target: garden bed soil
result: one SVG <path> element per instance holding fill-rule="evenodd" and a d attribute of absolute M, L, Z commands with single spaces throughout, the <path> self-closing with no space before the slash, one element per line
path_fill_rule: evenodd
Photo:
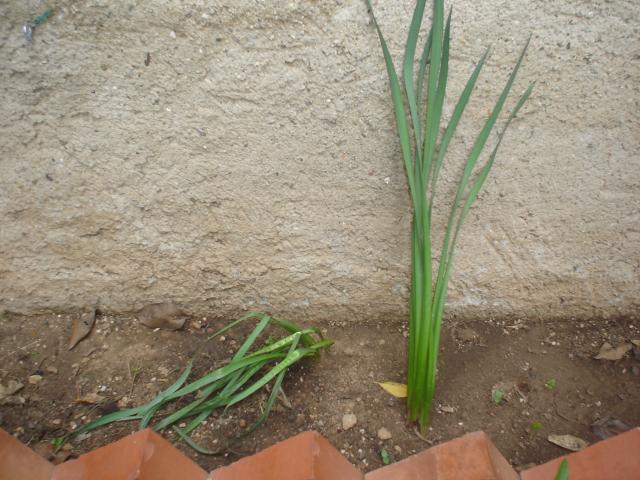
<path fill-rule="evenodd" d="M 265 425 L 228 449 L 222 448 L 256 420 L 268 393 L 260 393 L 225 412 L 221 411 L 194 432 L 194 437 L 203 447 L 224 452 L 214 456 L 201 455 L 179 442 L 177 447 L 209 471 L 305 430 L 316 430 L 330 440 L 349 460 L 366 472 L 382 466 L 380 451 L 384 448 L 394 462 L 430 446 L 476 430 L 485 430 L 503 454 L 518 468 L 542 463 L 568 452 L 546 440 L 550 434 L 571 434 L 592 443 L 598 440 L 590 425 L 609 416 L 633 426 L 640 426 L 640 361 L 631 350 L 619 362 L 593 359 L 604 342 L 617 345 L 640 338 L 640 324 L 623 319 L 555 322 L 513 321 L 465 322 L 449 318 L 443 328 L 438 385 L 429 432 L 421 439 L 406 422 L 404 402 L 385 393 L 375 382 L 404 381 L 407 331 L 398 325 L 337 323 L 325 326 L 324 333 L 337 342 L 317 360 L 309 360 L 289 371 L 283 385 L 290 406 L 280 400 Z M 143 403 L 174 381 L 207 336 L 224 322 L 193 318 L 184 330 L 173 332 L 149 330 L 132 317 L 98 315 L 92 334 L 70 352 L 67 347 L 73 316 L 52 314 L 28 317 L 6 314 L 0 318 L 0 385 L 15 380 L 25 385 L 12 399 L 19 404 L 0 406 L 0 426 L 43 455 L 51 455 L 51 440 L 111 409 Z M 197 378 L 232 356 L 250 325 L 208 342 L 197 360 L 191 378 Z M 73 457 L 109 443 L 137 429 L 136 423 L 118 423 L 93 431 L 88 437 L 72 439 L 56 460 Z M 342 416 L 348 413 L 356 414 L 357 424 L 346 431 L 342 427 Z M 506 395 L 497 405 L 491 392 L 498 383 Z M 377 432 L 384 427 L 393 435 L 389 440 L 381 440 Z"/>

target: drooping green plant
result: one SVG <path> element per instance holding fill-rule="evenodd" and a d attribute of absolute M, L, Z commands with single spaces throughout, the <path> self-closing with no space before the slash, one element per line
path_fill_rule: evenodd
<path fill-rule="evenodd" d="M 185 385 L 191 371 L 193 361 L 190 361 L 175 383 L 144 405 L 108 414 L 78 428 L 72 435 L 85 433 L 113 422 L 139 420 L 140 429 L 146 428 L 155 417 L 162 417 L 151 427 L 157 431 L 171 427 L 181 439 L 200 453 L 209 454 L 218 453 L 206 450 L 195 443 L 189 434 L 217 409 L 232 406 L 272 383 L 270 395 L 259 418 L 243 435 L 252 432 L 266 420 L 273 406 L 287 370 L 295 363 L 306 357 L 316 356 L 321 349 L 332 345 L 333 341 L 324 339 L 317 328 L 301 328 L 291 322 L 255 312 L 250 312 L 212 335 L 208 340 L 222 334 L 246 320 L 255 319 L 258 323 L 228 363 Z M 277 340 L 270 339 L 267 344 L 250 353 L 251 348 L 269 325 L 276 325 L 289 334 Z M 188 424 L 182 429 L 178 425 L 186 420 Z M 171 409 L 175 404 L 180 407 Z"/>
<path fill-rule="evenodd" d="M 494 107 L 479 133 L 467 158 L 450 211 L 436 269 L 433 268 L 433 258 L 437 252 L 432 251 L 432 213 L 440 171 L 449 146 L 488 55 L 488 49 L 480 59 L 464 88 L 445 127 L 443 120 L 443 108 L 448 78 L 451 22 L 451 12 L 445 22 L 444 0 L 433 0 L 431 25 L 418 64 L 417 75 L 414 67 L 416 51 L 426 0 L 417 0 L 406 43 L 402 72 L 403 83 L 402 87 L 387 45 L 374 15 L 370 0 L 366 0 L 380 41 L 387 70 L 401 149 L 413 210 L 411 243 L 412 259 L 410 304 L 407 394 L 408 415 L 411 421 L 417 421 L 423 433 L 427 426 L 435 390 L 436 369 L 443 313 L 454 252 L 461 226 L 487 177 L 507 128 L 532 92 L 533 84 L 529 85 L 512 110 L 496 139 L 494 147 L 483 166 L 475 173 L 476 165 L 502 110 L 521 64 L 529 42 L 525 46 Z M 446 128 L 440 134 L 441 125 Z"/>

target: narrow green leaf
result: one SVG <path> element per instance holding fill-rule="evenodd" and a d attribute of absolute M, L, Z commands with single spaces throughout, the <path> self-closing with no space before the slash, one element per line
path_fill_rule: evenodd
<path fill-rule="evenodd" d="M 302 350 L 295 350 L 289 353 L 284 359 L 273 367 L 270 371 L 248 388 L 238 394 L 227 404 L 227 408 L 246 398 L 261 388 L 274 378 L 282 371 L 288 368 L 302 358 L 303 356 Z"/>
<path fill-rule="evenodd" d="M 460 205 L 462 197 L 476 162 L 503 107 L 505 101 L 510 91 L 529 44 L 529 39 L 526 43 L 516 64 L 491 114 L 477 138 L 466 162 L 450 212 L 441 251 L 440 262 L 436 284 L 436 292 L 434 296 L 434 307 L 437 312 L 441 312 L 444 307 L 444 300 L 449 277 L 448 272 L 453 254 L 453 249 L 458 236 L 453 233 L 459 229 L 456 225 L 456 215 L 460 209 L 464 211 L 464 207 Z M 460 215 L 463 219 L 466 214 L 461 212 Z M 521 106 L 527 98 L 518 103 Z M 515 114 L 521 108 L 516 106 Z M 491 158 L 489 164 L 493 164 Z M 513 117 L 506 122 L 509 123 Z M 487 169 L 485 176 L 489 173 Z M 497 147 L 501 140 L 499 139 Z M 460 225 L 460 219 L 457 224 Z"/>
<path fill-rule="evenodd" d="M 188 435 L 181 429 L 177 426 L 173 426 L 174 430 L 183 441 L 192 448 L 198 452 L 205 455 L 217 455 L 222 452 L 217 451 L 213 451 L 206 449 L 202 447 L 198 444 Z"/>
<path fill-rule="evenodd" d="M 241 323 L 248 319 L 255 318 L 262 319 L 267 316 L 259 312 L 251 311 L 234 321 L 230 323 L 213 334 L 206 339 L 210 340 L 217 337 L 217 336 L 221 335 Z"/>
<path fill-rule="evenodd" d="M 430 59 L 432 36 L 433 32 L 434 31 L 430 30 L 424 45 L 423 50 L 419 64 L 419 69 L 417 77 L 417 104 L 420 109 L 422 104 L 424 78 L 426 70 L 426 66 L 430 63 Z M 417 145 L 422 145 L 422 141 Z"/>
<path fill-rule="evenodd" d="M 210 416 L 217 407 L 214 406 L 201 412 L 184 428 L 182 430 L 185 434 L 189 434 L 192 431 L 209 416 Z"/>
<path fill-rule="evenodd" d="M 489 49 L 487 49 L 476 66 L 465 87 L 455 107 L 452 115 L 448 123 L 440 143 L 437 159 L 435 163 L 431 180 L 431 197 L 430 204 L 433 205 L 440 169 L 442 164 L 450 142 L 454 134 L 474 88 L 482 68 L 489 52 Z"/>
<path fill-rule="evenodd" d="M 199 405 L 205 401 L 214 391 L 220 388 L 223 383 L 223 379 L 204 388 L 201 392 L 201 397 L 195 400 L 173 413 L 167 416 L 153 426 L 153 431 L 159 431 L 176 422 L 180 421 Z"/>
<path fill-rule="evenodd" d="M 372 20 L 378 34 L 382 49 L 388 76 L 396 120 L 397 129 L 400 141 L 401 149 L 411 197 L 415 206 L 418 201 L 418 196 L 422 194 L 416 188 L 413 172 L 413 159 L 411 154 L 410 137 L 407 125 L 402 95 L 400 85 L 392 59 L 383 35 L 376 20 L 370 0 L 367 0 L 367 4 L 370 10 Z"/>
<path fill-rule="evenodd" d="M 173 393 L 171 398 L 177 398 L 196 391 L 203 387 L 223 378 L 232 373 L 240 369 L 265 361 L 279 359 L 285 356 L 285 353 L 273 352 L 275 353 L 266 354 L 253 357 L 248 357 L 232 362 L 227 365 L 216 370 L 195 381 Z"/>
<path fill-rule="evenodd" d="M 454 206 L 456 209 L 468 182 L 468 180 L 479 157 L 498 118 L 513 84 L 528 47 L 530 41 L 529 37 L 507 82 L 490 115 L 477 138 L 468 157 L 459 185 Z"/>
<path fill-rule="evenodd" d="M 569 465 L 567 459 L 565 459 L 567 458 L 563 459 L 561 463 L 558 471 L 555 477 L 555 480 L 569 480 Z"/>
<path fill-rule="evenodd" d="M 276 400 L 277 396 L 282 384 L 287 369 L 284 369 L 277 375 L 269 397 L 264 410 L 261 415 L 253 425 L 245 432 L 238 437 L 240 438 L 245 437 L 254 431 L 264 423 L 268 417 Z M 288 353 L 291 354 L 296 348 L 298 343 L 298 339 L 295 339 L 290 348 Z"/>
<path fill-rule="evenodd" d="M 271 320 L 271 317 L 264 315 L 260 320 L 258 324 L 247 338 L 243 343 L 234 356 L 232 361 L 242 358 L 250 348 L 264 330 L 268 325 Z"/>
<path fill-rule="evenodd" d="M 289 345 L 296 339 L 296 340 L 300 339 L 302 335 L 306 335 L 314 333 L 317 333 L 317 329 L 311 328 L 297 332 L 279 340 L 270 345 L 268 345 L 252 353 L 249 357 L 280 350 L 285 347 Z"/>
<path fill-rule="evenodd" d="M 422 159 L 422 172 L 424 186 L 428 185 L 429 176 L 431 169 L 431 165 L 433 154 L 435 147 L 435 140 L 440 124 L 441 104 L 438 108 L 439 100 L 437 97 L 439 85 L 441 65 L 443 61 L 442 55 L 444 22 L 444 0 L 433 0 L 432 32 L 432 36 L 430 58 L 431 62 L 428 74 L 427 89 L 427 115 L 425 123 L 424 141 Z M 446 82 L 441 87 L 445 87 Z"/>
<path fill-rule="evenodd" d="M 403 66 L 403 74 L 406 96 L 412 122 L 412 129 L 414 133 L 416 149 L 415 148 L 416 162 L 420 163 L 421 131 L 420 111 L 415 92 L 414 87 L 413 67 L 416 47 L 425 6 L 425 0 L 417 0 L 408 34 L 405 50 Z M 421 82 L 419 87 L 421 89 Z"/>
<path fill-rule="evenodd" d="M 272 318 L 273 323 L 288 331 L 291 335 L 299 331 L 302 331 L 303 329 L 294 323 L 287 320 L 280 319 L 276 318 Z M 304 346 L 307 347 L 311 346 L 315 341 L 310 334 L 304 334 L 301 336 L 301 340 Z M 320 330 L 316 328 L 314 333 L 322 339 L 323 338 L 322 334 Z"/>
<path fill-rule="evenodd" d="M 171 398 L 175 398 L 173 396 L 182 386 L 186 381 L 191 371 L 193 365 L 193 361 L 189 361 L 185 369 L 175 383 L 157 395 L 152 401 L 148 403 L 145 407 L 149 408 L 162 403 Z"/>
<path fill-rule="evenodd" d="M 456 243 L 463 222 L 478 194 L 492 167 L 503 138 L 510 124 L 531 94 L 534 86 L 532 82 L 522 95 L 508 118 L 498 137 L 496 144 L 487 162 L 480 172 L 473 184 L 462 208 L 453 235 L 453 239 L 447 256 L 441 259 L 442 275 L 442 279 L 439 278 L 437 287 L 438 293 L 438 303 L 437 308 L 439 312 L 443 312 L 446 293 L 446 287 L 449 277 Z M 446 236 L 449 236 L 450 231 L 448 226 Z"/>
<path fill-rule="evenodd" d="M 139 426 L 139 430 L 141 430 L 145 429 L 148 425 L 152 418 L 160 407 L 163 405 L 161 404 L 155 405 L 157 406 L 152 407 L 147 410 L 142 418 Z"/>

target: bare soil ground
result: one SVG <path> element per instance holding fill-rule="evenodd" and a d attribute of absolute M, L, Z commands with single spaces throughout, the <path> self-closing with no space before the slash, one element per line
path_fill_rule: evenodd
<path fill-rule="evenodd" d="M 548 323 L 516 322 L 467 323 L 450 319 L 444 326 L 438 385 L 432 422 L 425 442 L 405 421 L 404 402 L 386 394 L 375 381 L 404 381 L 407 332 L 397 326 L 336 324 L 326 326 L 326 335 L 337 343 L 318 360 L 308 362 L 290 372 L 283 386 L 291 405 L 278 404 L 265 426 L 217 457 L 198 454 L 180 442 L 177 446 L 207 470 L 233 461 L 304 430 L 317 430 L 365 472 L 381 466 L 380 450 L 385 448 L 394 462 L 437 443 L 477 430 L 485 430 L 510 462 L 517 467 L 543 462 L 567 452 L 546 440 L 549 434 L 571 434 L 590 442 L 599 440 L 590 427 L 596 421 L 610 416 L 633 426 L 640 425 L 640 384 L 638 352 L 631 351 L 618 362 L 593 359 L 604 341 L 616 345 L 640 338 L 640 324 L 622 319 Z M 49 442 L 106 411 L 143 403 L 174 381 L 208 333 L 224 323 L 193 319 L 184 330 L 175 332 L 153 331 L 139 324 L 135 318 L 99 315 L 92 334 L 71 351 L 66 350 L 73 316 L 52 314 L 33 317 L 6 315 L 0 318 L 0 385 L 15 380 L 25 385 L 9 404 L 0 404 L 0 426 L 45 455 L 50 454 Z M 257 416 L 266 395 L 258 395 L 214 417 L 195 432 L 195 439 L 212 450 L 240 434 Z M 211 340 L 194 368 L 193 378 L 220 365 L 237 347 L 246 331 L 236 330 L 222 340 Z M 138 425 L 120 423 L 95 430 L 88 438 L 71 440 L 67 455 L 76 456 L 103 445 L 135 430 Z M 502 381 L 506 399 L 497 405 L 492 399 L 491 388 Z M 348 412 L 357 415 L 357 425 L 344 432 L 341 417 Z M 88 394 L 98 394 L 104 398 L 91 405 L 77 402 Z M 381 426 L 389 430 L 393 438 L 383 441 L 376 435 Z M 33 374 L 43 377 L 36 384 L 28 382 Z"/>

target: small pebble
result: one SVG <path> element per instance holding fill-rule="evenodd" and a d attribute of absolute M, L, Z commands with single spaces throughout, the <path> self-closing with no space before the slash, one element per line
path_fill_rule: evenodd
<path fill-rule="evenodd" d="M 347 430 L 353 427 L 357 424 L 357 418 L 355 414 L 349 413 L 348 414 L 344 414 L 342 418 L 342 426 L 343 430 Z"/>
<path fill-rule="evenodd" d="M 43 377 L 40 375 L 32 375 L 30 376 L 29 376 L 28 380 L 30 384 L 34 385 L 39 384 Z"/>
<path fill-rule="evenodd" d="M 58 368 L 54 366 L 47 366 L 46 369 L 46 371 L 53 374 L 57 374 L 58 372 Z"/>
<path fill-rule="evenodd" d="M 246 428 L 247 424 L 246 420 L 242 419 L 240 419 L 239 422 L 239 427 L 243 429 Z"/>
<path fill-rule="evenodd" d="M 379 439 L 384 440 L 388 440 L 392 438 L 392 434 L 391 433 L 387 428 L 383 427 L 378 430 L 377 434 Z"/>
<path fill-rule="evenodd" d="M 55 425 L 60 425 L 62 424 L 62 420 L 60 419 L 54 419 L 53 421 L 52 419 L 52 424 Z"/>

